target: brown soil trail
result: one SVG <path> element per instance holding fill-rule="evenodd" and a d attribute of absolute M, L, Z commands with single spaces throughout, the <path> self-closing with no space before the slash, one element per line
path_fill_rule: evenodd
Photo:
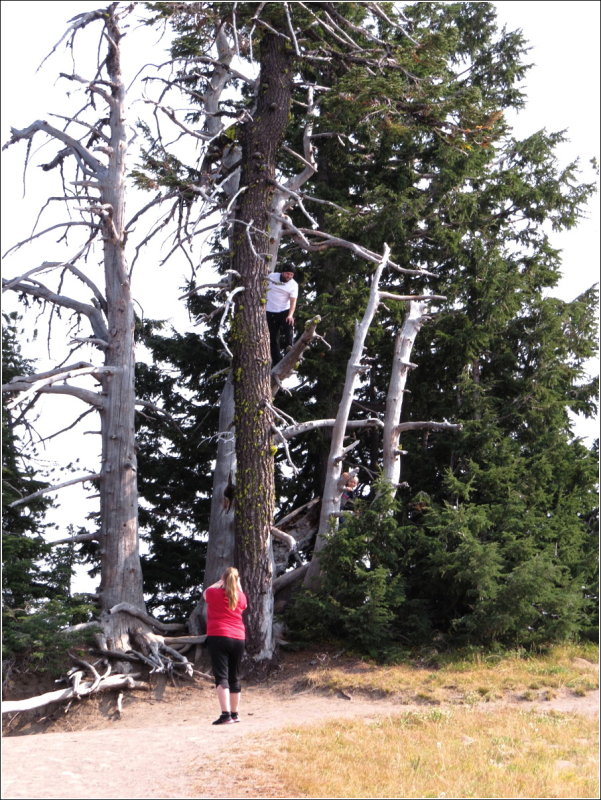
<path fill-rule="evenodd" d="M 109 699 L 88 700 L 53 723 L 52 732 L 3 737 L 2 750 L 2 797 L 6 800 L 59 798 L 63 800 L 137 798 L 274 798 L 283 796 L 268 774 L 240 769 L 240 764 L 247 756 L 278 748 L 282 728 L 352 717 L 371 718 L 424 710 L 424 706 L 406 705 L 395 699 L 373 699 L 359 696 L 325 695 L 307 690 L 298 691 L 298 684 L 261 685 L 244 688 L 240 725 L 212 726 L 217 713 L 214 691 L 208 682 L 195 687 L 168 688 L 160 699 L 150 693 L 136 692 L 125 698 L 123 714 L 119 720 L 109 715 Z M 513 698 L 479 705 L 483 712 L 510 705 L 595 716 L 599 709 L 599 691 L 580 697 L 568 693 L 560 694 L 548 701 L 525 702 Z"/>

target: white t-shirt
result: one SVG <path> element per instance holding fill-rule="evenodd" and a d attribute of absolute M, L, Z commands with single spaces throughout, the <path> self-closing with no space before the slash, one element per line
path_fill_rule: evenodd
<path fill-rule="evenodd" d="M 266 311 L 273 312 L 280 312 L 289 310 L 290 306 L 290 299 L 298 297 L 298 284 L 293 278 L 286 282 L 281 281 L 281 273 L 270 273 L 267 277 L 268 284 L 266 302 Z"/>

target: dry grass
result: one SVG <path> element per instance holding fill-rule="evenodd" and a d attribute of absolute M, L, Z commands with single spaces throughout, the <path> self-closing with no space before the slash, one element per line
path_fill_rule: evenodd
<path fill-rule="evenodd" d="M 576 715 L 480 705 L 483 700 L 496 700 L 509 694 L 527 699 L 550 699 L 563 689 L 582 695 L 598 687 L 598 647 L 560 646 L 543 656 L 474 657 L 433 667 L 409 665 L 379 667 L 364 661 L 333 667 L 339 661 L 323 655 L 322 664 L 306 675 L 306 684 L 315 689 L 395 695 L 405 702 L 431 703 L 430 708 L 363 720 L 335 720 L 316 726 L 286 729 L 276 745 L 245 759 L 246 770 L 260 767 L 280 788 L 277 797 L 343 798 L 595 798 L 599 796 L 598 721 Z"/>
<path fill-rule="evenodd" d="M 356 663 L 352 672 L 332 665 L 335 661 L 329 660 L 305 675 L 305 685 L 314 689 L 362 692 L 399 696 L 405 702 L 428 702 L 434 704 L 451 701 L 455 702 L 472 703 L 498 699 L 510 693 L 517 694 L 524 699 L 551 699 L 557 691 L 567 689 L 580 696 L 598 688 L 598 646 L 563 645 L 552 648 L 546 655 L 534 656 L 521 654 L 509 655 L 478 655 L 444 664 L 437 660 L 428 665 L 420 667 L 410 664 L 379 667 L 367 661 Z"/>
<path fill-rule="evenodd" d="M 278 748 L 260 756 L 263 771 L 280 783 L 279 797 L 346 798 L 501 798 L 593 798 L 599 796 L 597 723 L 592 720 L 566 715 L 506 710 L 492 714 L 470 708 L 455 707 L 450 710 L 432 710 L 365 721 L 336 721 L 309 728 L 289 729 L 280 741 Z M 254 763 L 258 753 L 247 765 Z"/>

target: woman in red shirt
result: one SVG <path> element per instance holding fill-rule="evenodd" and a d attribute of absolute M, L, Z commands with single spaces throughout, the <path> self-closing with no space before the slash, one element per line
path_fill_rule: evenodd
<path fill-rule="evenodd" d="M 221 715 L 213 724 L 229 724 L 240 721 L 238 712 L 241 690 L 239 672 L 245 644 L 245 628 L 241 613 L 247 608 L 247 600 L 241 586 L 238 570 L 234 567 L 227 567 L 220 580 L 205 590 L 203 595 L 207 609 L 207 643 L 210 654 Z"/>

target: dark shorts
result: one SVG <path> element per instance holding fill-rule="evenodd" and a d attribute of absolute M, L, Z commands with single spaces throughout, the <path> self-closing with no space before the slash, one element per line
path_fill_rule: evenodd
<path fill-rule="evenodd" d="M 211 659 L 214 677 L 216 686 L 221 686 L 233 693 L 240 693 L 241 687 L 239 673 L 245 645 L 245 640 L 216 636 L 208 636 L 206 642 Z"/>

